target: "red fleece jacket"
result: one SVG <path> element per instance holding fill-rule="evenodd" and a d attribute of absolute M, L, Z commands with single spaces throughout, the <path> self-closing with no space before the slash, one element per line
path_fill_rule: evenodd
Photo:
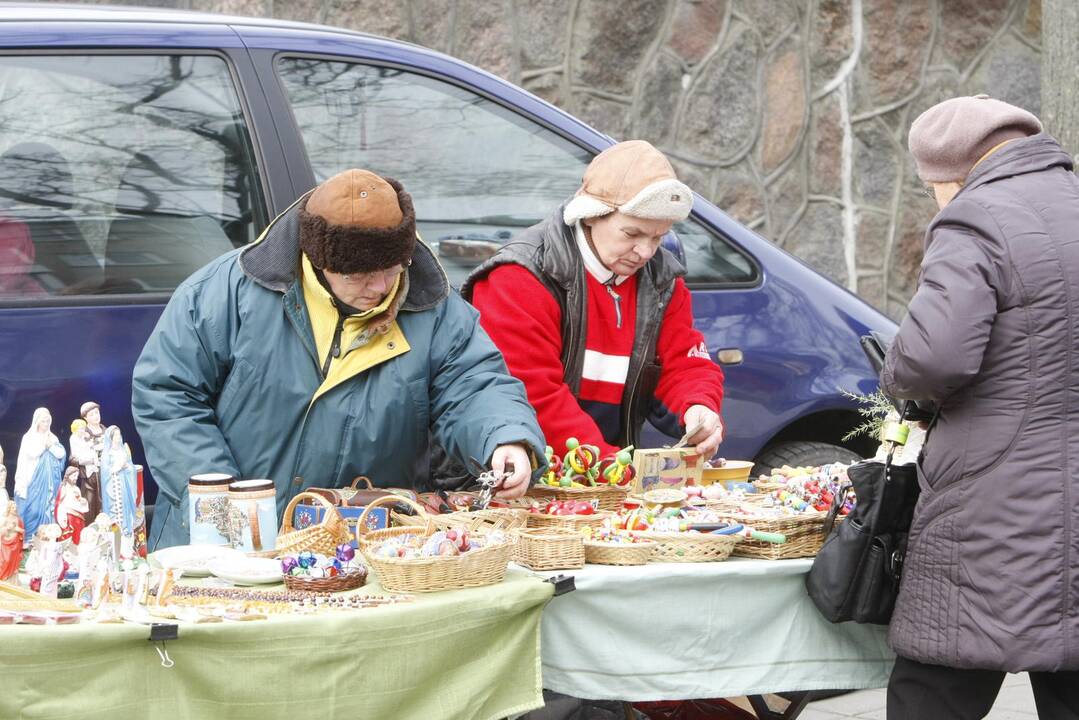
<path fill-rule="evenodd" d="M 586 349 L 606 365 L 600 369 L 603 381 L 582 379 L 581 397 L 575 397 L 563 380 L 561 329 L 561 310 L 556 300 L 528 270 L 518 265 L 499 266 L 474 286 L 472 302 L 481 312 L 481 324 L 505 356 L 510 372 L 524 383 L 529 400 L 535 409 L 547 441 L 559 455 L 566 453 L 565 442 L 570 437 L 598 446 L 604 456 L 618 449 L 607 440 L 615 440 L 619 430 L 611 412 L 621 397 L 625 376 L 618 382 L 618 357 L 631 352 L 635 317 L 636 277 L 614 288 L 622 296 L 623 328 L 613 327 L 614 304 L 603 285 L 588 275 L 589 304 Z M 688 407 L 699 403 L 719 413 L 723 394 L 723 372 L 708 356 L 701 333 L 692 326 L 691 296 L 682 279 L 677 279 L 659 334 L 656 357 L 662 369 L 655 395 L 681 421 Z"/>

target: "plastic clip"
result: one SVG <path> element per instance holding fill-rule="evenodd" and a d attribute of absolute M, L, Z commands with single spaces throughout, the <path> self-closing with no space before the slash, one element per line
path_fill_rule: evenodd
<path fill-rule="evenodd" d="M 554 594 L 555 597 L 571 592 L 575 590 L 575 580 L 573 576 L 558 575 L 548 577 L 545 581 L 550 583 L 555 587 Z"/>

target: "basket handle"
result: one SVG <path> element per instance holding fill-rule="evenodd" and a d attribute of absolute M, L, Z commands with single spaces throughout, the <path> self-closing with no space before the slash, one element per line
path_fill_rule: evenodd
<path fill-rule="evenodd" d="M 284 512 L 281 531 L 284 533 L 293 532 L 292 518 L 295 507 L 302 498 L 313 498 L 321 502 L 328 508 L 335 508 L 335 506 L 319 494 L 306 491 L 297 494 L 290 500 Z"/>
<path fill-rule="evenodd" d="M 366 490 L 374 490 L 373 485 L 371 481 L 367 476 L 359 475 L 354 478 L 349 488 L 356 490 L 358 485 L 362 480 L 366 485 Z"/>
<path fill-rule="evenodd" d="M 425 522 L 424 528 L 426 536 L 432 534 L 435 529 L 434 525 L 429 515 L 421 505 L 406 497 L 390 494 L 376 499 L 366 505 L 356 524 L 356 538 L 359 545 L 362 541 L 362 535 L 366 534 L 366 518 L 371 509 L 382 505 L 403 503 L 412 508 Z"/>

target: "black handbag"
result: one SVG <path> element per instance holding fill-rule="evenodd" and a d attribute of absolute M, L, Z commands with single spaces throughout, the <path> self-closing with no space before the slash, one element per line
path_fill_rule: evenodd
<path fill-rule="evenodd" d="M 835 494 L 835 501 L 826 520 L 830 531 L 806 578 L 806 587 L 811 598 L 824 617 L 831 622 L 853 621 L 861 623 L 888 624 L 894 608 L 911 523 L 919 492 L 916 465 L 892 465 L 894 447 L 884 462 L 866 461 L 850 466 L 848 476 L 856 496 L 855 507 L 845 519 L 836 524 L 835 519 L 845 495 L 845 488 Z"/>

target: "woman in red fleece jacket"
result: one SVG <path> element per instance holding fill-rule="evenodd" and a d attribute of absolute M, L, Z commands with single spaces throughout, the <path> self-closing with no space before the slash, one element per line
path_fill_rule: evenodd
<path fill-rule="evenodd" d="M 502 351 L 511 373 L 523 382 L 549 444 L 562 454 L 569 436 L 598 446 L 605 456 L 623 445 L 637 443 L 641 426 L 658 399 L 688 429 L 697 429 L 689 439 L 703 457 L 712 457 L 723 437 L 723 426 L 719 414 L 723 391 L 723 373 L 709 357 L 702 335 L 692 325 L 691 297 L 681 277 L 685 270 L 659 243 L 675 222 L 686 218 L 692 206 L 692 191 L 678 180 L 667 158 L 645 141 L 629 141 L 612 146 L 595 158 L 585 172 L 582 188 L 554 216 L 522 233 L 470 276 L 462 291 L 481 312 L 481 324 Z"/>

